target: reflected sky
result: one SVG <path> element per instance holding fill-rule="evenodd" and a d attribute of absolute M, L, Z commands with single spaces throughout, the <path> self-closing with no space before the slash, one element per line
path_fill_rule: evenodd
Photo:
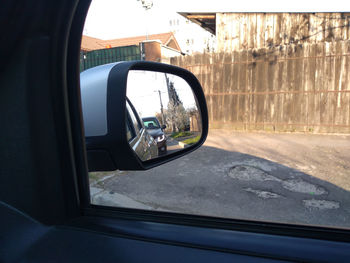
<path fill-rule="evenodd" d="M 129 72 L 127 86 L 127 96 L 134 106 L 141 117 L 155 116 L 155 114 L 161 112 L 160 97 L 161 96 L 163 107 L 166 110 L 169 100 L 167 88 L 166 75 L 169 79 L 173 83 L 178 95 L 185 109 L 196 108 L 196 104 L 192 90 L 186 81 L 176 75 L 160 73 L 160 72 L 159 72 L 133 70 Z"/>

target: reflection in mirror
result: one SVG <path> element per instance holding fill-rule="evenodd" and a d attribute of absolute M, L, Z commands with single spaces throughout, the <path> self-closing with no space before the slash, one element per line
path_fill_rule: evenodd
<path fill-rule="evenodd" d="M 127 88 L 127 127 L 129 143 L 142 161 L 152 159 L 163 155 L 172 153 L 183 149 L 198 142 L 202 133 L 200 112 L 194 95 L 190 86 L 185 80 L 178 76 L 171 74 L 151 71 L 131 70 L 128 75 Z"/>

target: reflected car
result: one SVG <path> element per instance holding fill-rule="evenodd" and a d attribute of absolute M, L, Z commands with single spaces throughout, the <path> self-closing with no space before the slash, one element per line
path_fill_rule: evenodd
<path fill-rule="evenodd" d="M 127 99 L 126 107 L 127 107 L 126 129 L 127 133 L 127 137 L 129 144 L 138 156 L 142 161 L 153 159 L 159 156 L 157 144 L 155 140 L 148 132 L 145 128 L 140 118 L 131 102 Z"/>
<path fill-rule="evenodd" d="M 156 140 L 158 148 L 158 153 L 163 154 L 167 152 L 167 139 L 164 130 L 166 128 L 166 124 L 161 126 L 157 118 L 155 117 L 145 117 L 147 118 L 142 118 L 143 123 L 149 134 Z"/>

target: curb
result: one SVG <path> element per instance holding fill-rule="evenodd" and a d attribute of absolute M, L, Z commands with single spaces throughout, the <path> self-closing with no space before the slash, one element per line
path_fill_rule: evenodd
<path fill-rule="evenodd" d="M 186 148 L 190 146 L 191 145 L 186 144 L 182 142 L 178 142 L 179 146 L 183 148 Z"/>
<path fill-rule="evenodd" d="M 152 207 L 144 204 L 126 196 L 118 193 L 105 190 L 101 188 L 94 187 L 90 187 L 91 197 L 91 203 L 96 205 L 100 205 L 116 207 L 120 207 L 131 208 L 147 210 L 157 210 Z"/>

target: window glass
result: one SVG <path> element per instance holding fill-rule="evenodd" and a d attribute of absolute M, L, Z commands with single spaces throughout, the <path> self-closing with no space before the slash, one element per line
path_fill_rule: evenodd
<path fill-rule="evenodd" d="M 127 102 L 127 109 L 133 125 L 136 132 L 137 133 L 139 133 L 142 127 L 141 123 L 140 122 L 137 117 L 136 117 L 134 112 L 128 101 Z"/>
<path fill-rule="evenodd" d="M 133 125 L 132 124 L 130 120 L 130 117 L 128 113 L 127 115 L 126 123 L 127 137 L 128 141 L 129 141 L 135 137 L 136 136 Z"/>
<path fill-rule="evenodd" d="M 188 2 L 164 0 L 142 1 L 113 1 L 93 0 L 85 25 L 81 49 L 81 71 L 105 63 L 145 59 L 182 67 L 192 72 L 202 85 L 208 107 L 209 135 L 204 145 L 198 150 L 179 159 L 146 171 L 121 171 L 105 172 L 103 183 L 90 185 L 102 189 L 93 191 L 92 202 L 96 204 L 237 219 L 332 227 L 350 228 L 350 36 L 349 31 L 350 17 L 349 13 L 292 13 L 288 12 L 268 13 L 238 12 L 230 6 L 230 1 L 225 1 L 218 7 L 216 2 L 201 1 L 200 6 Z M 167 138 L 164 148 L 183 144 L 197 135 L 193 132 L 198 122 L 195 115 L 189 115 L 188 125 L 181 131 L 172 131 L 164 116 L 167 104 L 163 103 L 164 111 L 152 115 L 167 127 L 160 136 L 155 129 L 145 129 L 145 133 L 155 148 Z M 147 128 L 153 123 L 127 103 L 130 120 L 137 133 L 143 128 L 139 115 Z M 162 101 L 168 100 L 167 91 L 159 92 L 154 88 L 153 93 Z M 140 43 L 152 43 L 156 49 L 142 49 Z M 129 139 L 133 136 L 133 129 L 127 125 Z M 147 147 L 144 140 L 140 140 L 138 147 Z M 145 95 L 143 102 L 148 103 L 151 99 Z"/>
<path fill-rule="evenodd" d="M 150 121 L 145 121 L 143 122 L 145 127 L 149 129 L 155 128 L 159 128 L 159 127 L 158 123 L 154 120 L 148 120 Z"/>

